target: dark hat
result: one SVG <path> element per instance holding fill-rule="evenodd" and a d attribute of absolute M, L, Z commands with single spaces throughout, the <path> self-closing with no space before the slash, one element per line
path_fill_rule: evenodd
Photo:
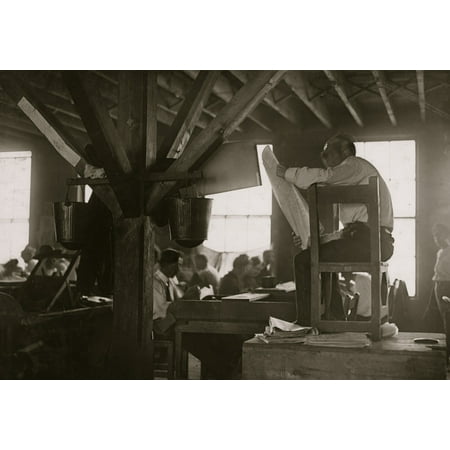
<path fill-rule="evenodd" d="M 57 249 L 54 249 L 52 246 L 48 245 L 42 245 L 34 256 L 33 259 L 41 259 L 49 257 L 61 257 L 62 255 L 61 250 Z"/>

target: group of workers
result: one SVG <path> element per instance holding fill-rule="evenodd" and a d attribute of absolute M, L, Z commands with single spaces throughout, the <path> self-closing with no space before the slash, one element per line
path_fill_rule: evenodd
<path fill-rule="evenodd" d="M 63 275 L 69 266 L 69 262 L 61 256 L 61 250 L 55 248 L 49 245 L 43 245 L 37 250 L 28 244 L 22 251 L 20 255 L 24 265 L 20 263 L 18 258 L 11 259 L 4 264 L 0 265 L 0 281 L 25 281 L 29 276 L 37 264 L 38 259 L 43 259 L 43 262 L 40 266 L 37 275 L 53 277 Z"/>

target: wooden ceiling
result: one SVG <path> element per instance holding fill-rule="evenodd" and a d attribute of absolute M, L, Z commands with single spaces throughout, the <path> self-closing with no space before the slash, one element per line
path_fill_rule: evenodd
<path fill-rule="evenodd" d="M 303 129 L 320 127 L 324 129 L 341 128 L 351 123 L 362 127 L 382 122 L 389 126 L 396 127 L 411 119 L 428 123 L 439 121 L 450 123 L 450 71 L 288 71 L 279 83 L 272 88 L 234 132 L 232 137 L 265 136 L 288 127 Z M 33 90 L 35 95 L 59 120 L 80 144 L 84 145 L 90 142 L 85 126 L 74 106 L 73 100 L 59 71 L 21 71 L 13 74 L 25 81 Z M 157 71 L 157 110 L 158 134 L 160 138 L 168 131 L 192 90 L 199 71 Z M 232 98 L 241 87 L 256 76 L 259 71 L 228 70 L 221 71 L 214 81 L 212 90 L 195 122 L 196 128 L 194 134 L 205 128 Z M 24 136 L 40 136 L 40 133 L 0 86 L 0 135 L 17 137 Z M 100 94 L 111 118 L 117 119 L 118 109 L 119 71 L 88 71 L 85 75 Z"/>

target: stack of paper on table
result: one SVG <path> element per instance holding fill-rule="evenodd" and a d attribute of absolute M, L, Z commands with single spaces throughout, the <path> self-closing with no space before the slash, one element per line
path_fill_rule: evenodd
<path fill-rule="evenodd" d="M 268 298 L 270 294 L 266 293 L 253 293 L 247 292 L 249 293 L 245 293 L 222 297 L 222 300 L 236 300 L 247 301 L 251 302 L 259 300 L 266 298 Z"/>
<path fill-rule="evenodd" d="M 269 324 L 266 328 L 264 334 L 256 334 L 256 337 L 266 343 L 304 343 L 305 337 L 312 329 L 311 327 L 304 327 L 300 325 L 272 317 L 269 317 Z"/>
<path fill-rule="evenodd" d="M 310 335 L 306 336 L 305 340 L 305 344 L 309 345 L 327 347 L 356 348 L 363 348 L 369 346 L 371 342 L 365 333 L 349 332 L 344 332 L 342 333 L 333 333 L 314 335 Z"/>

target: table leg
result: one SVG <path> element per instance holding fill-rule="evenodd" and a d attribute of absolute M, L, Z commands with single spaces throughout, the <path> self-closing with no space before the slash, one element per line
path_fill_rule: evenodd
<path fill-rule="evenodd" d="M 175 330 L 175 378 L 178 379 L 182 379 L 182 351 L 183 353 L 182 344 L 182 334 L 179 330 Z"/>

